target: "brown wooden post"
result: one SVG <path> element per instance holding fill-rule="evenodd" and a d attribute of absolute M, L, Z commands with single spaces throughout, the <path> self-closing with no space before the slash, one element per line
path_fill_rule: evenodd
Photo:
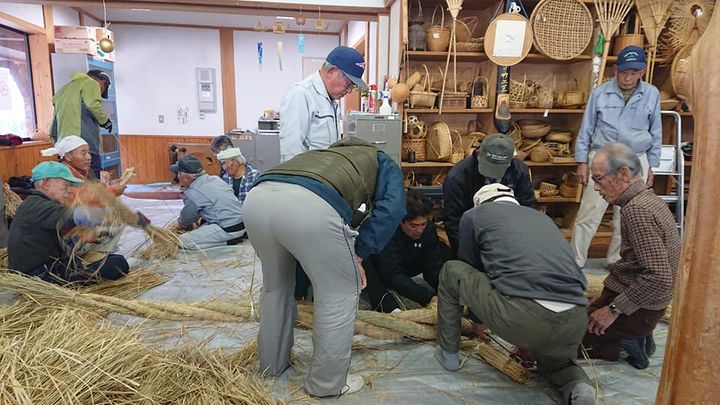
<path fill-rule="evenodd" d="M 710 25 L 692 52 L 691 62 L 692 68 L 691 75 L 693 95 L 690 99 L 694 117 L 694 136 L 693 163 L 691 179 L 692 191 L 688 205 L 683 255 L 677 277 L 672 310 L 672 316 L 662 375 L 656 400 L 657 404 L 717 403 L 720 399 L 720 347 L 717 342 L 720 335 L 720 214 L 720 180 L 720 120 L 715 112 L 720 101 L 720 40 L 720 16 L 716 13 L 712 18 Z"/>

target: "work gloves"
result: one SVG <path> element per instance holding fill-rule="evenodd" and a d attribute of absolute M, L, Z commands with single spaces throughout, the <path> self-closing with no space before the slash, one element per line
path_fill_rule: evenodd
<path fill-rule="evenodd" d="M 109 119 L 108 118 L 107 122 L 101 125 L 104 128 L 110 133 L 112 133 L 113 125 L 112 126 L 112 121 Z"/>

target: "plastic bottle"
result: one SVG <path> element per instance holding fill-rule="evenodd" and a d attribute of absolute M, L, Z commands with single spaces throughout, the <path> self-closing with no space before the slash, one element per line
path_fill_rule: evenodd
<path fill-rule="evenodd" d="M 370 85 L 370 88 L 368 96 L 368 112 L 373 114 L 377 112 L 376 110 L 377 108 L 377 86 L 373 84 L 374 85 Z"/>
<path fill-rule="evenodd" d="M 382 94 L 382 105 L 380 106 L 379 113 L 382 115 L 390 115 L 392 114 L 392 110 L 391 103 L 389 99 L 389 91 L 383 91 Z"/>

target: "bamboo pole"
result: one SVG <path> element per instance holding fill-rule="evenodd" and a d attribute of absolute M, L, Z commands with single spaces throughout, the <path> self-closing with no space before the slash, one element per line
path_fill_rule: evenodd
<path fill-rule="evenodd" d="M 720 152 L 720 123 L 714 110 L 720 101 L 720 77 L 716 74 L 720 50 L 720 16 L 715 12 L 705 34 L 697 43 L 690 58 L 690 73 L 692 93 L 687 99 L 693 108 L 695 129 L 693 165 L 691 184 L 696 193 L 691 193 L 686 216 L 687 225 L 681 263 L 677 275 L 673 303 L 673 310 L 662 373 L 656 403 L 663 404 L 718 403 L 717 378 L 720 374 L 719 348 L 716 341 L 720 333 L 720 301 L 717 297 L 720 293 L 720 218 L 717 214 L 720 209 L 720 182 L 716 181 L 720 173 L 720 161 L 716 158 Z"/>

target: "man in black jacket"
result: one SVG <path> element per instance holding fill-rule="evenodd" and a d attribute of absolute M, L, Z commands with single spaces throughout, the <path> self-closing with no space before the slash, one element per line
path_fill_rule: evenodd
<path fill-rule="evenodd" d="M 457 254 L 458 247 L 457 242 L 460 219 L 465 212 L 473 207 L 473 197 L 476 192 L 485 185 L 499 182 L 513 189 L 517 201 L 523 206 L 535 208 L 536 203 L 528 166 L 519 159 L 514 158 L 515 148 L 512 140 L 505 135 L 497 133 L 487 136 L 473 154 L 457 164 L 450 170 L 443 184 L 443 215 L 444 225 L 451 247 L 453 254 Z"/>
<path fill-rule="evenodd" d="M 368 296 L 373 309 L 383 312 L 390 313 L 400 309 L 400 304 L 393 295 L 389 293 L 388 288 L 424 306 L 428 305 L 436 296 L 440 270 L 442 266 L 449 258 L 449 248 L 439 240 L 436 228 L 431 219 L 432 203 L 416 191 L 410 191 L 406 194 L 407 214 L 398 227 L 394 235 L 382 252 L 368 257 L 363 263 L 366 271 Z M 415 283 L 411 278 L 422 273 L 424 279 L 432 288 Z"/>

